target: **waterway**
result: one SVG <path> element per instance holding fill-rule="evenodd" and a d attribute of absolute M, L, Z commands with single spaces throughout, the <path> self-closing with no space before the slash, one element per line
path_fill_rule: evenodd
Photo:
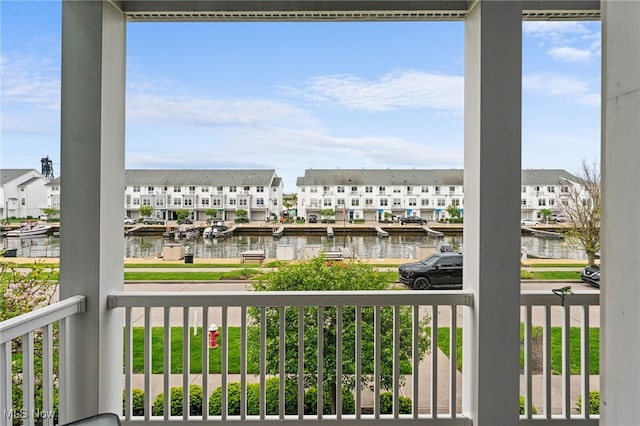
<path fill-rule="evenodd" d="M 284 248 L 289 252 L 293 252 L 295 258 L 302 258 L 313 249 L 325 251 L 336 251 L 346 248 L 357 257 L 365 259 L 414 259 L 419 258 L 425 247 L 451 246 L 455 251 L 462 251 L 463 235 L 448 235 L 439 239 L 422 235 L 406 234 L 393 234 L 386 238 L 379 238 L 374 235 L 341 235 L 337 233 L 333 239 L 318 235 L 300 236 L 284 236 L 278 240 L 268 236 L 234 236 L 223 239 L 205 240 L 201 237 L 191 240 L 180 240 L 198 258 L 223 258 L 236 259 L 246 250 L 264 249 L 267 258 L 277 258 L 278 252 Z M 521 246 L 528 256 L 550 258 L 586 259 L 584 252 L 571 246 L 563 240 L 547 239 L 523 235 Z M 60 257 L 60 239 L 52 236 L 44 237 L 0 239 L 0 245 L 10 249 L 17 249 L 17 257 Z M 161 255 L 163 246 L 169 241 L 160 236 L 129 236 L 124 238 L 124 256 L 128 258 L 153 258 Z"/>

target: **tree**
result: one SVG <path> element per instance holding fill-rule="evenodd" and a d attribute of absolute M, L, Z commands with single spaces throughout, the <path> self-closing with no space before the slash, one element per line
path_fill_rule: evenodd
<path fill-rule="evenodd" d="M 553 214 L 551 210 L 546 208 L 540 210 L 540 214 L 541 214 L 545 223 L 548 223 L 549 219 L 549 217 Z"/>
<path fill-rule="evenodd" d="M 206 210 L 205 214 L 211 219 L 217 217 L 218 210 L 213 208 L 210 208 Z"/>
<path fill-rule="evenodd" d="M 147 217 L 152 215 L 153 211 L 153 207 L 150 205 L 141 205 L 139 208 L 139 212 L 142 217 Z"/>
<path fill-rule="evenodd" d="M 190 211 L 186 209 L 180 209 L 176 211 L 177 219 L 180 222 L 185 221 L 183 220 L 190 216 Z"/>
<path fill-rule="evenodd" d="M 298 366 L 298 329 L 299 309 L 303 309 L 304 335 L 304 373 L 303 377 L 305 388 L 317 386 L 317 346 L 318 332 L 323 334 L 323 370 L 324 384 L 328 387 L 332 413 L 336 412 L 336 393 L 340 385 L 352 389 L 356 386 L 372 386 L 374 379 L 374 337 L 375 307 L 362 307 L 361 335 L 362 348 L 360 352 L 362 373 L 361 383 L 355 383 L 355 363 L 356 309 L 350 305 L 342 308 L 342 377 L 336 378 L 336 354 L 337 308 L 333 306 L 322 307 L 323 326 L 318 330 L 318 307 L 290 308 L 285 309 L 285 374 L 292 379 L 297 378 Z M 252 284 L 255 291 L 388 290 L 391 286 L 389 276 L 378 272 L 370 265 L 357 261 L 341 262 L 327 261 L 321 257 L 285 265 L 262 276 Z M 252 326 L 250 332 L 256 334 L 253 341 L 259 341 L 259 324 L 266 329 L 266 374 L 279 374 L 279 329 L 280 309 L 267 307 L 265 324 L 261 324 L 259 307 L 249 311 Z M 381 311 L 381 338 L 382 353 L 378 355 L 381 361 L 380 381 L 382 389 L 389 390 L 393 387 L 393 308 L 382 307 Z M 400 308 L 400 361 L 406 364 L 412 357 L 412 310 L 409 306 Z M 420 358 L 430 350 L 430 340 L 427 328 L 431 317 L 424 315 L 418 325 Z M 260 345 L 250 345 L 247 356 L 251 362 L 259 362 Z"/>
<path fill-rule="evenodd" d="M 335 216 L 335 210 L 331 208 L 325 208 L 327 209 L 322 209 L 320 213 L 321 214 L 321 218 L 324 219 L 324 218 L 329 219 Z"/>
<path fill-rule="evenodd" d="M 60 210 L 55 208 L 45 208 L 41 210 L 43 210 L 43 214 L 47 215 L 50 219 L 58 216 L 60 212 Z"/>
<path fill-rule="evenodd" d="M 450 205 L 446 210 L 450 217 L 452 218 L 456 218 L 460 217 L 460 211 L 458 207 L 454 205 Z"/>
<path fill-rule="evenodd" d="M 595 255 L 600 249 L 600 230 L 601 194 L 599 166 L 596 162 L 590 163 L 583 159 L 580 176 L 578 175 L 578 182 L 564 181 L 567 186 L 561 193 L 562 214 L 567 217 L 569 229 L 566 234 L 568 242 L 582 248 L 586 253 L 589 264 L 594 264 Z"/>

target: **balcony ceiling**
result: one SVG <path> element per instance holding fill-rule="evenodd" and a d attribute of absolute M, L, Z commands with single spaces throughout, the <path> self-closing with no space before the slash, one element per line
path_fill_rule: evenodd
<path fill-rule="evenodd" d="M 284 1 L 276 0 L 193 0 L 112 0 L 123 11 L 129 22 L 150 21 L 314 21 L 416 21 L 463 20 L 475 1 L 465 0 L 333 0 L 323 1 L 301 0 Z M 600 20 L 600 0 L 522 0 L 524 20 Z"/>

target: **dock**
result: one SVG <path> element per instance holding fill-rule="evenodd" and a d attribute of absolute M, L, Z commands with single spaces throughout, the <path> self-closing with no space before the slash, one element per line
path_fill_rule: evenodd
<path fill-rule="evenodd" d="M 274 239 L 275 238 L 279 238 L 282 237 L 283 234 L 285 229 L 284 225 L 280 225 L 277 229 L 274 230 L 272 235 Z"/>
<path fill-rule="evenodd" d="M 429 235 L 430 236 L 438 237 L 443 237 L 444 235 L 444 233 L 439 231 L 434 230 L 425 225 L 423 227 Z"/>
<path fill-rule="evenodd" d="M 125 235 L 129 233 L 137 231 L 144 228 L 146 226 L 143 224 L 138 224 L 126 230 L 125 231 Z"/>
<path fill-rule="evenodd" d="M 237 225 L 233 225 L 233 226 L 223 231 L 219 231 L 217 235 L 217 238 L 224 238 L 232 235 L 234 231 L 238 226 Z"/>
<path fill-rule="evenodd" d="M 377 227 L 374 227 L 375 230 L 378 238 L 387 238 L 389 237 L 389 233 L 381 228 L 382 227 L 375 226 Z"/>
<path fill-rule="evenodd" d="M 554 239 L 563 239 L 565 234 L 548 231 L 541 230 L 525 227 L 522 228 L 530 232 L 533 236 L 541 238 Z"/>
<path fill-rule="evenodd" d="M 335 236 L 333 228 L 331 226 L 327 226 L 327 238 L 331 239 Z"/>

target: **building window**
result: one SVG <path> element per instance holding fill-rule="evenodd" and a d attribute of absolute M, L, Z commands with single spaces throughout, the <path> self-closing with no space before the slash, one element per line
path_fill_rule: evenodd
<path fill-rule="evenodd" d="M 553 186 L 548 186 L 547 189 L 548 192 L 551 193 L 555 193 L 555 187 Z"/>
<path fill-rule="evenodd" d="M 315 186 L 311 186 L 309 192 L 312 193 L 317 193 L 317 187 Z"/>
<path fill-rule="evenodd" d="M 338 198 L 336 204 L 336 205 L 340 206 L 340 205 L 344 206 L 345 204 L 345 199 L 341 198 Z"/>
<path fill-rule="evenodd" d="M 265 203 L 264 202 L 264 198 L 257 198 L 256 201 L 257 206 L 263 207 Z"/>
<path fill-rule="evenodd" d="M 528 206 L 527 205 L 527 201 L 526 199 L 522 199 L 521 201 L 521 205 L 524 207 Z"/>
<path fill-rule="evenodd" d="M 546 199 L 542 198 L 540 199 L 538 199 L 538 206 L 546 206 Z"/>
<path fill-rule="evenodd" d="M 239 205 L 241 206 L 245 206 L 245 208 L 248 204 L 248 202 L 246 198 L 241 198 L 239 201 Z"/>
<path fill-rule="evenodd" d="M 277 206 L 278 204 L 277 199 L 273 199 L 272 202 L 273 206 Z"/>
<path fill-rule="evenodd" d="M 218 193 L 218 194 L 222 194 L 223 192 L 223 187 L 221 186 L 217 186 L 216 189 Z"/>
<path fill-rule="evenodd" d="M 549 199 L 549 205 L 551 206 L 555 206 L 555 199 Z"/>
<path fill-rule="evenodd" d="M 154 191 L 154 187 L 152 186 L 148 186 L 147 190 L 149 193 L 153 193 Z"/>
<path fill-rule="evenodd" d="M 345 191 L 345 190 L 344 186 L 337 186 L 337 192 L 340 193 L 344 193 Z"/>
<path fill-rule="evenodd" d="M 221 198 L 213 198 L 212 201 L 212 205 L 215 206 L 220 206 L 222 205 L 222 201 Z"/>
<path fill-rule="evenodd" d="M 401 200 L 400 198 L 394 198 L 393 201 L 393 206 L 396 207 L 400 207 L 402 205 Z"/>
<path fill-rule="evenodd" d="M 408 205 L 411 206 L 416 206 L 417 204 L 417 199 L 415 198 L 409 198 Z"/>
<path fill-rule="evenodd" d="M 201 202 L 204 207 L 208 207 L 210 204 L 210 200 L 207 198 L 203 198 L 201 201 Z"/>
<path fill-rule="evenodd" d="M 521 192 L 524 193 L 528 192 L 527 191 L 527 187 L 526 186 L 522 186 Z"/>
<path fill-rule="evenodd" d="M 366 186 L 365 188 L 365 192 L 368 193 L 372 193 L 373 191 L 373 187 L 371 186 Z"/>
<path fill-rule="evenodd" d="M 452 200 L 452 205 L 458 207 L 460 206 L 460 199 L 454 198 Z"/>
<path fill-rule="evenodd" d="M 229 192 L 235 193 L 237 189 L 236 186 L 230 186 L 229 188 Z"/>
<path fill-rule="evenodd" d="M 201 192 L 209 192 L 209 187 L 207 186 L 203 186 L 205 187 L 201 187 Z"/>
<path fill-rule="evenodd" d="M 265 192 L 264 191 L 264 186 L 257 186 L 256 188 L 256 192 L 261 193 Z"/>
<path fill-rule="evenodd" d="M 327 198 L 323 199 L 323 205 L 326 207 L 331 207 L 332 205 L 332 199 L 330 198 Z"/>
<path fill-rule="evenodd" d="M 23 198 L 21 198 L 21 205 L 24 206 L 26 205 L 26 200 L 23 196 Z"/>
<path fill-rule="evenodd" d="M 393 189 L 393 193 L 401 193 L 401 189 L 397 187 L 394 187 Z"/>
<path fill-rule="evenodd" d="M 388 200 L 386 199 L 380 199 L 379 201 L 379 205 L 382 206 L 387 206 L 388 204 Z"/>
<path fill-rule="evenodd" d="M 184 206 L 193 206 L 193 198 L 191 197 L 186 197 L 184 200 Z"/>
<path fill-rule="evenodd" d="M 424 206 L 429 206 L 429 199 L 421 199 L 421 205 Z"/>
<path fill-rule="evenodd" d="M 173 192 L 176 193 L 180 193 L 181 191 L 181 187 L 179 186 L 174 186 L 173 188 Z"/>
<path fill-rule="evenodd" d="M 567 186 L 562 186 L 561 189 L 561 193 L 569 193 L 569 187 Z"/>
<path fill-rule="evenodd" d="M 136 193 L 140 192 L 140 186 L 133 186 L 133 192 Z"/>
<path fill-rule="evenodd" d="M 359 206 L 359 199 L 355 198 L 351 199 L 351 205 L 352 207 L 356 207 Z"/>
<path fill-rule="evenodd" d="M 429 193 L 429 187 L 427 186 L 422 186 L 421 191 L 423 193 Z"/>
<path fill-rule="evenodd" d="M 444 207 L 445 205 L 445 199 L 443 198 L 438 198 L 437 201 L 437 206 Z"/>
<path fill-rule="evenodd" d="M 173 204 L 177 206 L 182 204 L 182 199 L 180 198 L 174 198 L 173 203 Z"/>
<path fill-rule="evenodd" d="M 164 198 L 155 198 L 155 206 L 164 206 Z"/>
<path fill-rule="evenodd" d="M 133 205 L 140 205 L 140 198 L 136 198 L 138 197 L 134 198 L 133 199 Z"/>
<path fill-rule="evenodd" d="M 250 190 L 250 186 L 244 186 L 243 190 L 246 192 L 249 192 Z"/>
<path fill-rule="evenodd" d="M 149 197 L 142 197 L 142 205 L 149 206 L 151 205 L 151 198 Z"/>
<path fill-rule="evenodd" d="M 434 191 L 435 189 L 435 194 L 438 195 L 440 195 L 441 190 L 440 186 L 435 186 Z"/>
<path fill-rule="evenodd" d="M 369 198 L 368 198 L 366 199 L 365 200 L 365 206 L 372 206 L 373 204 L 373 199 Z"/>
<path fill-rule="evenodd" d="M 196 190 L 196 187 L 194 186 L 189 186 L 189 193 L 191 194 L 195 194 Z"/>
<path fill-rule="evenodd" d="M 379 194 L 385 194 L 386 190 L 386 187 L 384 186 L 379 186 L 378 191 L 379 189 Z"/>
<path fill-rule="evenodd" d="M 236 199 L 230 199 L 229 202 L 230 205 L 235 206 L 236 204 Z"/>

